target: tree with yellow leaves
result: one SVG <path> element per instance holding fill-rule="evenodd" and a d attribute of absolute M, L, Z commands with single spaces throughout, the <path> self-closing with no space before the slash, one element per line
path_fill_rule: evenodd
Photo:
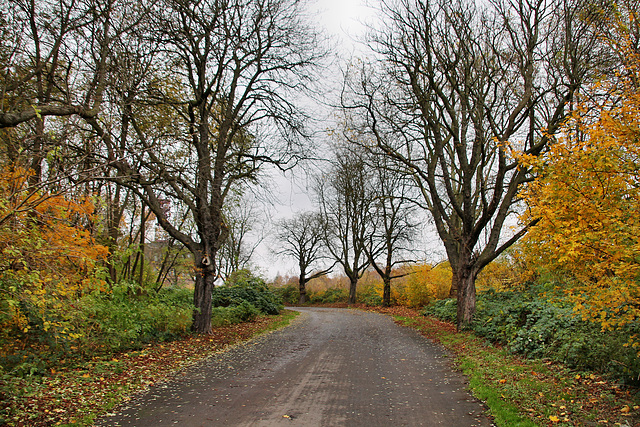
<path fill-rule="evenodd" d="M 613 75 L 592 88 L 590 99 L 582 103 L 573 116 L 566 124 L 564 136 L 551 146 L 545 157 L 528 159 L 528 163 L 541 174 L 529 187 L 525 195 L 530 207 L 523 220 L 541 219 L 526 238 L 525 250 L 533 266 L 556 277 L 564 290 L 576 302 L 576 310 L 583 318 L 600 322 L 604 329 L 623 326 L 640 318 L 640 51 L 638 47 L 638 23 L 632 9 L 618 11 L 607 35 L 613 52 L 622 57 L 622 67 Z"/>
<path fill-rule="evenodd" d="M 107 248 L 95 242 L 90 231 L 86 226 L 93 218 L 94 205 L 87 199 L 78 200 L 34 190 L 28 180 L 34 172 L 15 167 L 6 167 L 0 174 L 0 319 L 2 352 L 9 351 L 4 344 L 16 345 L 23 341 L 39 336 L 47 336 L 53 339 L 73 339 L 81 334 L 72 324 L 75 313 L 74 306 L 81 296 L 100 288 L 104 283 L 95 273 L 107 255 Z"/>

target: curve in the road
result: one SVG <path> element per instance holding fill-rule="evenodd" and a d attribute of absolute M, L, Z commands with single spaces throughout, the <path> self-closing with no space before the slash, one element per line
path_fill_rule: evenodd
<path fill-rule="evenodd" d="M 458 427 L 491 425 L 482 405 L 466 391 L 465 377 L 452 369 L 445 351 L 413 330 L 395 325 L 390 317 L 374 313 L 348 309 L 296 308 L 302 313 L 289 327 L 261 337 L 217 355 L 180 373 L 170 381 L 155 386 L 133 400 L 116 414 L 101 419 L 98 425 L 111 426 L 290 426 L 445 426 Z"/>

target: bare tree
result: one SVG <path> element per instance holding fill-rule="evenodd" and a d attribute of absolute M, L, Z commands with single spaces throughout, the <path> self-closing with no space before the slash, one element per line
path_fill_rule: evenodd
<path fill-rule="evenodd" d="M 311 267 L 326 257 L 323 253 L 325 231 L 322 218 L 318 213 L 308 212 L 300 212 L 290 219 L 283 219 L 278 222 L 276 240 L 281 246 L 275 250 L 275 254 L 291 257 L 297 261 L 299 269 L 298 281 L 299 289 L 299 303 L 303 305 L 306 301 L 306 284 L 313 279 L 324 276 L 330 272 L 334 265 L 326 269 L 318 269 L 314 271 Z"/>
<path fill-rule="evenodd" d="M 134 191 L 154 213 L 162 227 L 193 254 L 196 271 L 194 302 L 193 330 L 202 334 L 210 331 L 211 293 L 217 276 L 215 257 L 230 233 L 222 211 L 228 196 L 242 184 L 255 182 L 263 165 L 269 163 L 283 168 L 290 167 L 301 153 L 304 116 L 292 100 L 291 91 L 298 90 L 321 55 L 318 38 L 303 22 L 299 2 L 292 0 L 203 0 L 195 3 L 187 0 L 165 0 L 155 5 L 149 30 L 141 37 L 152 45 L 163 47 L 155 55 L 156 68 L 132 100 L 129 120 L 136 135 L 126 141 L 127 158 L 120 157 L 120 147 L 98 120 L 88 120 L 94 131 L 106 144 L 106 161 L 120 171 L 113 179 Z M 167 199 L 185 207 L 192 217 L 194 233 L 185 233 L 163 213 L 161 201 Z"/>
<path fill-rule="evenodd" d="M 588 18 L 589 10 L 579 0 L 492 1 L 484 4 L 465 0 L 443 1 L 398 0 L 386 2 L 381 6 L 386 26 L 373 35 L 370 45 L 381 57 L 378 74 L 365 73 L 349 83 L 352 96 L 344 105 L 360 114 L 377 150 L 397 162 L 414 181 L 421 194 L 420 204 L 431 213 L 453 270 L 451 295 L 458 298 L 458 328 L 471 322 L 475 309 L 475 279 L 483 268 L 523 235 L 533 223 L 524 224 L 510 236 L 505 235 L 505 226 L 518 200 L 518 191 L 532 176 L 518 161 L 518 155 L 539 155 L 562 124 L 578 90 L 589 76 L 598 51 Z"/>
<path fill-rule="evenodd" d="M 132 15 L 126 9 L 132 5 L 124 1 L 95 1 L 73 2 L 38 0 L 10 0 L 2 5 L 3 24 L 12 29 L 9 48 L 5 50 L 3 57 L 3 76 L 1 96 L 0 128 L 14 127 L 27 122 L 34 122 L 33 135 L 34 168 L 36 175 L 46 149 L 40 139 L 44 138 L 45 118 L 53 116 L 71 116 L 92 117 L 97 115 L 102 103 L 108 75 L 108 56 L 112 41 L 126 30 L 131 23 L 115 18 Z"/>
<path fill-rule="evenodd" d="M 221 248 L 217 258 L 217 267 L 218 275 L 224 282 L 235 271 L 247 268 L 255 251 L 264 239 L 263 227 L 267 220 L 262 216 L 258 206 L 258 201 L 245 196 L 240 196 L 237 200 L 227 204 L 224 210 L 225 223 L 228 229 L 228 236 Z"/>
<path fill-rule="evenodd" d="M 371 192 L 373 199 L 370 214 L 372 231 L 368 234 L 368 241 L 364 248 L 371 265 L 383 281 L 383 306 L 389 307 L 391 303 L 391 280 L 407 276 L 406 272 L 394 273 L 394 267 L 412 262 L 408 257 L 412 251 L 410 247 L 412 240 L 416 235 L 417 227 L 414 216 L 415 206 L 411 201 L 413 197 L 413 185 L 406 175 L 398 172 L 389 158 L 375 155 L 370 157 L 368 162 L 373 171 L 373 179 L 371 183 Z"/>
<path fill-rule="evenodd" d="M 325 245 L 332 258 L 341 265 L 350 282 L 349 297 L 349 304 L 355 303 L 357 284 L 369 265 L 369 260 L 365 250 L 371 230 L 370 210 L 372 203 L 372 197 L 370 190 L 371 171 L 367 168 L 363 154 L 344 148 L 336 148 L 335 161 L 329 172 L 318 177 L 316 188 L 317 201 L 323 218 Z"/>

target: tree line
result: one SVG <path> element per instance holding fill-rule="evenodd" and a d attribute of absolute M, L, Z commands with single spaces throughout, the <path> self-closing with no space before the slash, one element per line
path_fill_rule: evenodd
<path fill-rule="evenodd" d="M 311 120 L 308 89 L 317 81 L 329 52 L 323 36 L 307 19 L 303 2 L 292 0 L 163 0 L 159 2 L 10 0 L 0 8 L 2 83 L 0 120 L 3 178 L 2 223 L 6 236 L 45 224 L 56 207 L 38 210 L 46 201 L 95 200 L 94 212 L 74 210 L 65 220 L 83 233 L 85 246 L 99 243 L 106 249 L 83 256 L 104 263 L 111 283 L 143 271 L 144 256 L 129 257 L 126 270 L 120 257 L 124 224 L 140 217 L 136 237 L 131 226 L 129 242 L 143 244 L 148 221 L 156 221 L 172 244 L 190 253 L 195 283 L 192 330 L 203 334 L 211 330 L 211 294 L 216 279 L 242 267 L 250 255 L 239 247 L 251 213 L 241 196 L 251 187 L 260 186 L 261 173 L 270 165 L 286 171 L 313 159 L 314 135 L 307 125 Z M 342 91 L 334 106 L 339 119 L 330 136 L 330 167 L 316 178 L 313 191 L 316 210 L 279 223 L 277 252 L 297 258 L 301 302 L 306 282 L 329 271 L 322 258 L 340 266 L 350 281 L 350 301 L 355 301 L 357 281 L 369 267 L 376 270 L 384 282 L 384 303 L 389 304 L 390 288 L 399 264 L 410 261 L 420 219 L 426 213 L 443 245 L 452 271 L 451 296 L 458 298 L 457 327 L 471 323 L 475 310 L 476 280 L 481 271 L 526 234 L 545 222 L 547 211 L 528 208 L 543 198 L 535 185 L 564 137 L 576 129 L 576 139 L 594 142 L 597 137 L 572 124 L 588 99 L 608 112 L 626 99 L 601 81 L 628 73 L 628 92 L 637 85 L 634 75 L 638 35 L 635 3 L 613 3 L 582 0 L 450 1 L 397 0 L 379 3 L 380 24 L 371 28 L 365 42 L 372 55 L 344 66 Z M 7 272 L 32 268 L 34 259 L 21 253 L 19 263 L 1 266 Z M 610 41 L 615 27 L 630 41 L 623 49 Z M 5 255 L 15 249 L 9 237 L 2 242 Z M 625 159 L 634 151 L 622 147 Z M 636 188 L 627 175 L 626 185 Z M 179 261 L 177 254 L 166 263 Z M 635 254 L 619 256 L 634 260 Z"/>

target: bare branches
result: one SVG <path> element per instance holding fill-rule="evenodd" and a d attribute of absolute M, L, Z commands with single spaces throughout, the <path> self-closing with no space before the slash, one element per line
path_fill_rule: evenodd
<path fill-rule="evenodd" d="M 470 321 L 475 299 L 473 284 L 479 271 L 527 230 L 527 225 L 510 238 L 503 239 L 505 226 L 516 202 L 519 190 L 530 178 L 528 169 L 519 166 L 507 148 L 532 155 L 540 154 L 563 122 L 577 91 L 589 76 L 586 70 L 593 68 L 599 45 L 592 26 L 578 18 L 586 5 L 578 0 L 493 1 L 485 5 L 467 0 L 441 1 L 400 0 L 382 5 L 386 27 L 373 33 L 369 46 L 383 59 L 348 80 L 343 103 L 354 117 L 364 117 L 361 130 L 374 141 L 373 149 L 393 160 L 413 179 L 423 198 L 422 205 L 430 211 L 454 272 L 453 295 L 459 289 L 468 300 L 458 305 L 464 310 L 464 322 Z"/>

